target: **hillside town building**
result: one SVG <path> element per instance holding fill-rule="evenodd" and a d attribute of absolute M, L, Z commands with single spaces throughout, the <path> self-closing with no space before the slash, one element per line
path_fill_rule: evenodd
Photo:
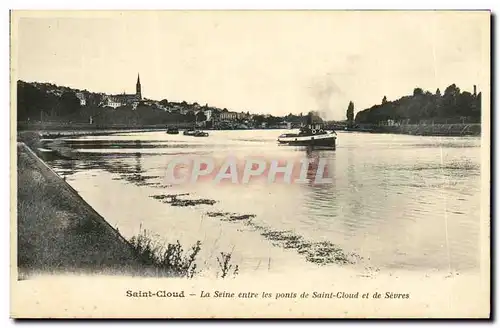
<path fill-rule="evenodd" d="M 136 85 L 136 94 L 128 94 L 106 95 L 103 99 L 102 106 L 105 106 L 115 108 L 115 109 L 122 106 L 131 106 L 135 109 L 139 103 L 142 99 L 142 95 L 140 77 L 138 73 Z"/>

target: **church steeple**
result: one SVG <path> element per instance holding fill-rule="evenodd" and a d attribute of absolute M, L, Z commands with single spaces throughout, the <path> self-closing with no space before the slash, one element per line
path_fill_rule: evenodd
<path fill-rule="evenodd" d="M 140 77 L 138 72 L 138 75 L 136 85 L 136 95 L 139 99 L 140 100 L 142 99 L 141 88 Z"/>

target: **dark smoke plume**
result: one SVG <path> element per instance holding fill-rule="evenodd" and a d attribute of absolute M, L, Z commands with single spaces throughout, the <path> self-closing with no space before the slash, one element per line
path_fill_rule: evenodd
<path fill-rule="evenodd" d="M 340 94 L 340 90 L 333 80 L 329 73 L 324 76 L 314 80 L 310 88 L 312 95 L 316 101 L 317 105 L 317 109 L 313 111 L 314 115 L 319 117 L 323 119 L 327 119 L 333 116 L 332 109 L 332 104 L 335 94 Z"/>

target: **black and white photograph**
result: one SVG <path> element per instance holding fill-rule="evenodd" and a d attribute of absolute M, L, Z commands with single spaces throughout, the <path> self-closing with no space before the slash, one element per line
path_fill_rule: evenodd
<path fill-rule="evenodd" d="M 490 314 L 490 11 L 358 11 L 310 10 L 229 11 L 223 10 L 67 11 L 13 10 L 11 14 L 11 196 L 13 200 L 11 219 L 11 318 L 488 318 Z"/>

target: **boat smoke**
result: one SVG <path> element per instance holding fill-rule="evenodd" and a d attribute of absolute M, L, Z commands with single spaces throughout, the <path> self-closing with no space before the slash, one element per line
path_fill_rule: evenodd
<path fill-rule="evenodd" d="M 313 116 L 317 116 L 323 120 L 333 119 L 333 113 L 332 104 L 335 94 L 340 94 L 340 90 L 333 80 L 330 73 L 327 74 L 312 81 L 312 84 L 310 88 L 312 96 L 313 96 L 316 102 L 317 106 L 316 110 L 312 111 Z"/>
<path fill-rule="evenodd" d="M 318 111 L 311 111 L 308 113 L 308 117 L 307 124 L 321 123 L 325 122 Z"/>

